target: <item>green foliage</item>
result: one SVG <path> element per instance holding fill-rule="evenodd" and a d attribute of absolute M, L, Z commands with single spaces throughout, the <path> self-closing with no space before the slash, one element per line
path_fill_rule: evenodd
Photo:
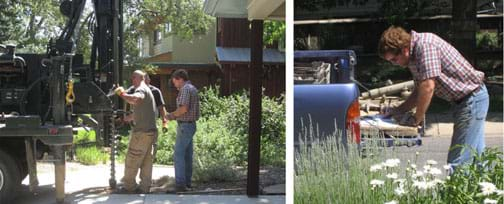
<path fill-rule="evenodd" d="M 92 147 L 78 147 L 76 150 L 76 160 L 81 163 L 87 165 L 106 164 L 109 158 L 109 153 L 102 151 L 101 149 L 94 146 L 90 146 Z"/>
<path fill-rule="evenodd" d="M 285 29 L 286 31 L 285 22 L 283 21 L 265 21 L 264 24 L 264 35 L 263 33 L 264 39 L 263 37 L 264 44 L 270 45 L 274 43 L 274 42 L 278 42 L 281 47 L 285 48 Z"/>
<path fill-rule="evenodd" d="M 483 154 L 479 155 L 474 151 L 472 153 L 474 159 L 472 163 L 460 166 L 446 181 L 446 185 L 441 194 L 442 199 L 445 203 L 464 204 L 474 204 L 483 203 L 485 198 L 490 198 L 494 200 L 498 200 L 498 204 L 503 202 L 503 195 L 498 195 L 498 193 L 493 193 L 487 196 L 482 195 L 481 187 L 478 183 L 483 182 L 487 182 L 492 183 L 500 190 L 504 189 L 504 165 L 503 154 L 497 147 L 492 149 L 486 149 Z M 466 151 L 470 151 L 468 148 Z"/>
<path fill-rule="evenodd" d="M 419 16 L 423 9 L 430 5 L 432 2 L 425 0 L 380 0 L 381 4 L 379 13 L 386 19 L 389 24 L 394 25 L 403 25 L 407 18 L 413 17 L 415 16 Z"/>
<path fill-rule="evenodd" d="M 19 5 L 21 4 L 19 0 L 9 0 L 11 1 L 6 1 L 0 4 L 0 43 L 10 40 L 16 36 L 21 35 L 22 25 L 22 19 L 18 17 L 18 13 L 22 11 Z"/>
<path fill-rule="evenodd" d="M 59 11 L 59 0 L 46 0 L 42 1 L 36 0 L 28 0 L 24 1 L 12 0 L 13 1 L 8 1 L 3 5 L 7 6 L 7 9 L 0 9 L 0 17 L 1 21 L 6 21 L 2 24 L 10 27 L 2 30 L 0 36 L 0 43 L 9 43 L 16 44 L 19 50 L 18 52 L 28 52 L 41 53 L 45 51 L 47 43 L 51 37 L 56 37 L 64 25 L 65 18 Z M 4 15 L 7 18 L 3 18 Z"/>
<path fill-rule="evenodd" d="M 486 32 L 477 32 L 476 35 L 476 46 L 478 49 L 491 50 L 495 49 L 502 48 L 502 44 L 499 45 L 499 36 L 497 32 L 490 32 L 484 31 Z"/>
<path fill-rule="evenodd" d="M 201 101 L 201 110 L 203 117 L 203 121 L 215 121 L 215 127 L 209 127 L 209 131 L 216 130 L 223 131 L 221 135 L 215 135 L 224 145 L 215 144 L 215 151 L 222 152 L 225 157 L 231 158 L 233 162 L 238 165 L 245 165 L 247 154 L 248 145 L 249 97 L 244 93 L 219 98 L 217 88 L 206 88 L 200 93 Z M 284 164 L 285 150 L 285 100 L 283 97 L 275 99 L 264 96 L 262 100 L 262 104 L 261 161 L 263 165 L 280 165 Z M 215 155 L 217 159 L 219 155 Z M 205 131 L 200 132 L 205 134 Z"/>
<path fill-rule="evenodd" d="M 78 135 L 74 135 L 73 143 L 76 144 L 78 144 L 90 142 L 95 142 L 96 140 L 96 134 L 94 130 L 89 131 L 89 132 L 85 130 L 79 130 L 77 134 Z"/>

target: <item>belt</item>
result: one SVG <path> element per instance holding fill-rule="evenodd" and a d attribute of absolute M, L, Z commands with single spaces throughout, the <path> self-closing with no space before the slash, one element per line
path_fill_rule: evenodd
<path fill-rule="evenodd" d="M 463 97 L 459 99 L 454 101 L 454 103 L 458 105 L 459 104 L 465 100 L 472 96 L 473 93 L 477 93 L 481 88 L 481 85 L 478 86 L 478 87 Z"/>
<path fill-rule="evenodd" d="M 193 123 L 196 121 L 176 121 L 179 123 Z"/>

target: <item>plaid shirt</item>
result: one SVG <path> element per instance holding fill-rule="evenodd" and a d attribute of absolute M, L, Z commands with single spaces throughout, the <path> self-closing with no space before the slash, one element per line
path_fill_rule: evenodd
<path fill-rule="evenodd" d="M 187 122 L 194 121 L 198 120 L 200 115 L 199 100 L 198 92 L 196 88 L 189 82 L 191 81 L 187 81 L 179 91 L 179 92 L 176 99 L 177 107 L 179 107 L 183 105 L 187 105 L 188 107 L 188 112 L 181 116 L 176 118 L 178 122 L 179 121 L 183 121 Z"/>
<path fill-rule="evenodd" d="M 420 81 L 431 78 L 435 78 L 436 85 L 435 90 L 435 95 L 447 101 L 452 102 L 459 100 L 478 88 L 483 83 L 484 77 L 484 73 L 476 70 L 472 66 L 455 48 L 435 34 L 429 33 L 417 33 L 411 30 L 410 58 L 409 67 L 416 85 Z"/>

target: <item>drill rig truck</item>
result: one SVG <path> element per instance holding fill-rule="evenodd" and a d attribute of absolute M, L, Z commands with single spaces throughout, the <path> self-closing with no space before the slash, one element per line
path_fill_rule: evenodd
<path fill-rule="evenodd" d="M 69 19 L 58 38 L 51 39 L 44 54 L 17 54 L 14 45 L 0 45 L 0 203 L 9 203 L 13 198 L 20 187 L 23 179 L 28 175 L 30 191 L 34 190 L 38 184 L 36 162 L 40 160 L 53 162 L 55 166 L 55 182 L 56 200 L 59 204 L 64 201 L 65 159 L 66 152 L 72 147 L 74 128 L 84 125 L 94 129 L 98 140 L 111 148 L 111 172 L 110 185 L 113 189 L 116 184 L 114 169 L 117 137 L 114 120 L 124 113 L 118 98 L 109 93 L 114 84 L 122 82 L 123 54 L 123 26 L 122 0 L 90 0 L 94 9 L 93 16 L 86 22 L 80 22 L 87 0 L 63 0 L 60 5 L 60 12 Z M 75 46 L 79 28 L 86 23 L 92 37 L 90 64 L 83 64 L 83 55 L 75 55 Z"/>

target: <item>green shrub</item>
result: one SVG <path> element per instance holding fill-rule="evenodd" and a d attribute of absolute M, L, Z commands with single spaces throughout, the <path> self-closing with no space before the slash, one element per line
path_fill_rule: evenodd
<path fill-rule="evenodd" d="M 81 163 L 87 165 L 106 164 L 109 158 L 109 154 L 94 146 L 90 146 L 92 147 L 78 147 L 76 150 L 76 160 Z"/>
<path fill-rule="evenodd" d="M 240 93 L 224 97 L 218 95 L 218 88 L 204 88 L 200 95 L 201 101 L 202 123 L 209 123 L 207 126 L 198 124 L 198 130 L 196 134 L 199 137 L 210 137 L 213 139 L 207 139 L 204 144 L 207 148 L 217 148 L 211 150 L 214 152 L 222 152 L 223 155 L 237 165 L 246 165 L 247 153 L 248 148 L 249 98 L 245 93 Z M 262 102 L 261 163 L 263 165 L 273 165 L 282 166 L 285 162 L 285 97 L 275 98 L 264 96 Z M 218 131 L 216 136 L 213 132 Z M 200 129 L 201 126 L 205 127 Z"/>

